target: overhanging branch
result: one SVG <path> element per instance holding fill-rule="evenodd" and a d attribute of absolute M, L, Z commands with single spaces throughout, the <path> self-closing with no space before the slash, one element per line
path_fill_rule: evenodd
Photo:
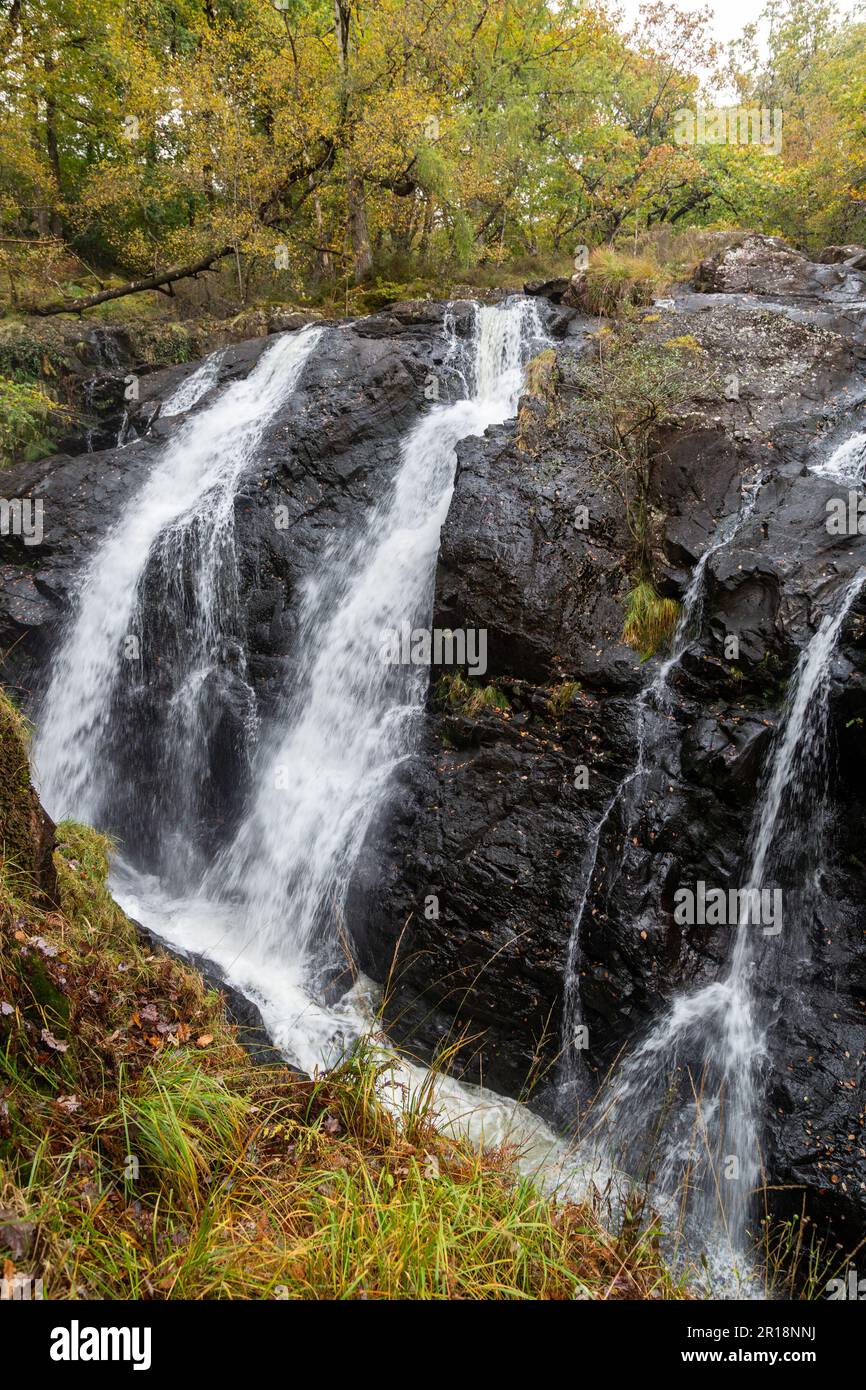
<path fill-rule="evenodd" d="M 172 268 L 149 277 L 131 281 L 122 286 L 104 290 L 82 298 L 57 300 L 44 304 L 28 304 L 21 306 L 25 312 L 38 316 L 47 316 L 67 312 L 79 312 L 97 305 L 132 294 L 153 290 L 168 292 L 167 287 L 182 279 L 195 277 L 209 270 L 220 260 L 234 252 L 234 246 L 227 246 L 194 262 Z"/>

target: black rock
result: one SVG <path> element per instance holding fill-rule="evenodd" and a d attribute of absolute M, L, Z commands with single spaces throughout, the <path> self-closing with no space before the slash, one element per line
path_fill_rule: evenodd
<path fill-rule="evenodd" d="M 524 294 L 541 297 L 551 300 L 554 304 L 559 304 L 568 290 L 571 282 L 568 277 L 557 277 L 547 280 L 535 280 L 524 283 Z"/>
<path fill-rule="evenodd" d="M 547 323 L 563 372 L 557 409 L 535 408 L 527 439 L 511 424 L 460 444 L 455 490 L 441 537 L 433 625 L 487 630 L 488 673 L 509 703 L 471 716 L 431 695 L 417 756 L 400 769 L 387 815 L 372 829 L 353 883 L 348 921 L 362 966 L 390 984 L 385 1017 L 409 1051 L 424 1054 L 465 1032 L 460 1064 L 468 1075 L 518 1095 L 534 1079 L 542 1102 L 551 1091 L 561 1047 L 564 971 L 579 901 L 587 893 L 576 956 L 582 1017 L 591 1031 L 585 1078 L 592 1089 L 621 1051 L 641 1038 L 677 993 L 720 978 L 731 949 L 730 931 L 676 925 L 672 898 L 678 882 L 738 883 L 772 738 L 799 654 L 866 556 L 866 537 L 829 534 L 825 506 L 840 486 L 810 469 L 866 421 L 866 275 L 848 258 L 814 263 L 775 238 L 748 236 L 702 263 L 693 290 L 683 286 L 643 321 L 647 341 L 689 337 L 704 354 L 705 384 L 678 423 L 657 436 L 652 479 L 654 562 L 662 591 L 681 598 L 699 558 L 740 506 L 742 487 L 763 480 L 753 512 L 732 542 L 709 557 L 701 628 L 671 680 L 671 706 L 648 719 L 645 772 L 597 831 L 614 790 L 636 765 L 636 694 L 653 673 L 622 640 L 632 548 L 616 490 L 601 476 L 569 414 L 568 368 L 598 325 L 554 304 Z M 296 392 L 269 426 L 256 465 L 237 496 L 236 521 L 249 678 L 264 720 L 292 679 L 299 587 L 334 533 L 358 525 L 395 475 L 401 438 L 426 408 L 430 372 L 449 388 L 446 315 L 461 335 L 470 331 L 471 304 L 398 303 L 358 324 L 329 327 Z M 862 598 L 845 626 L 833 674 L 829 775 L 833 807 L 817 907 L 796 960 L 763 955 L 755 984 L 770 1027 L 764 1148 L 770 1209 L 787 1216 L 805 1200 L 810 1216 L 850 1248 L 866 1231 L 862 1069 L 866 1048 L 866 948 L 862 928 L 866 745 L 866 622 Z M 158 407 L 191 367 L 141 375 L 141 439 L 121 448 L 29 464 L 6 475 L 6 495 L 40 497 L 45 503 L 45 543 L 30 549 L 14 536 L 0 538 L 0 627 L 5 679 L 37 698 L 82 568 L 181 422 L 158 415 Z M 237 768 L 227 775 L 242 695 L 228 678 L 211 746 L 226 775 L 214 782 L 222 816 L 229 819 Z M 267 338 L 230 348 L 220 365 L 220 382 L 251 370 Z M 556 300 L 561 288 L 546 282 L 526 288 Z M 276 506 L 286 508 L 288 528 L 275 526 Z"/>

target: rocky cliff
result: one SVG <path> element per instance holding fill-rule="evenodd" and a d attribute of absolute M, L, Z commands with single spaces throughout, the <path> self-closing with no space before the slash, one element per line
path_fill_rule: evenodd
<path fill-rule="evenodd" d="M 588 1095 L 622 1048 L 641 1035 L 677 989 L 718 977 L 731 948 L 730 928 L 680 927 L 673 918 L 673 888 L 684 880 L 737 883 L 766 755 L 798 655 L 836 594 L 866 558 L 866 539 L 827 531 L 826 505 L 841 483 L 811 470 L 866 423 L 866 275 L 853 255 L 815 264 L 774 239 L 752 237 L 701 264 L 694 279 L 642 313 L 647 341 L 692 340 L 707 377 L 675 427 L 655 441 L 652 483 L 657 580 L 666 594 L 681 597 L 700 556 L 739 507 L 744 486 L 760 484 L 752 515 L 707 564 L 702 630 L 672 678 L 672 706 L 652 720 L 639 799 L 623 803 L 604 824 L 594 865 L 587 855 L 613 791 L 637 760 L 636 696 L 652 673 L 621 640 L 630 546 L 616 493 L 599 475 L 575 421 L 572 370 L 601 326 L 560 302 L 545 309 L 560 382 L 554 399 L 527 399 L 521 421 L 461 444 L 455 493 L 442 535 L 433 626 L 486 628 L 493 703 L 472 707 L 433 683 L 419 757 L 401 770 L 388 816 L 367 845 L 353 891 L 351 926 L 361 965 L 389 985 L 387 1011 L 393 1032 L 416 1052 L 465 1030 L 462 1063 L 468 1074 L 516 1094 L 534 1077 L 537 1103 L 553 1109 L 565 973 L 579 899 L 590 882 L 576 950 L 581 1014 L 590 1035 L 581 1087 Z M 806 936 L 783 958 L 762 954 L 758 984 L 772 1019 L 766 1157 L 776 1210 L 799 1209 L 802 1194 L 848 1245 L 866 1226 L 863 1067 L 866 1050 L 866 949 L 861 912 L 866 890 L 859 833 L 866 761 L 866 604 L 853 610 L 834 670 L 832 803 L 819 897 Z M 429 375 L 451 379 L 441 304 L 402 305 L 334 332 L 273 424 L 236 512 L 248 670 L 264 715 L 292 670 L 297 591 L 334 529 L 354 525 L 394 475 L 398 439 L 426 406 Z M 147 374 L 131 422 L 141 437 L 122 447 L 56 457 L 6 474 L 5 493 L 44 501 L 45 541 L 29 548 L 13 535 L 1 539 L 0 633 L 6 681 L 35 703 L 78 575 L 180 417 L 160 418 L 159 407 L 192 367 Z M 228 655 L 221 721 L 213 733 L 213 834 L 217 842 L 237 811 L 246 778 Z M 266 338 L 227 348 L 212 389 L 255 364 Z M 140 691 L 142 721 L 160 692 Z M 465 333 L 471 308 L 457 305 L 457 331 Z M 287 508 L 288 526 L 274 526 L 277 505 Z M 724 654 L 730 636 L 738 640 L 736 661 Z"/>
<path fill-rule="evenodd" d="M 510 704 L 469 715 L 431 697 L 424 755 L 403 779 L 393 815 L 372 855 L 365 899 L 370 960 L 380 974 L 393 952 L 390 1023 L 409 1044 L 465 1035 L 467 1073 L 517 1094 L 534 1075 L 539 1103 L 554 1105 L 561 1039 L 564 965 L 588 869 L 587 850 L 615 787 L 636 761 L 635 692 L 651 675 L 621 642 L 628 544 L 616 499 L 600 483 L 568 409 L 569 363 L 585 349 L 585 323 L 575 317 L 556 346 L 562 385 L 526 450 L 512 425 L 462 445 L 455 494 L 442 537 L 434 624 L 487 628 L 490 675 Z M 799 652 L 846 581 L 866 559 L 864 537 L 828 533 L 826 503 L 849 489 L 809 470 L 866 423 L 866 275 L 848 266 L 815 264 L 773 239 L 754 237 L 698 267 L 695 287 L 682 287 L 644 313 L 644 332 L 659 343 L 689 335 L 721 388 L 691 402 L 682 422 L 656 442 L 652 493 L 661 523 L 657 565 L 664 591 L 681 597 L 697 559 L 739 507 L 742 486 L 761 482 L 753 513 L 731 541 L 708 560 L 701 634 L 671 679 L 675 698 L 668 715 L 652 721 L 638 805 L 627 799 L 605 823 L 577 945 L 580 1014 L 590 1033 L 583 1095 L 591 1094 L 622 1047 L 639 1038 L 676 991 L 720 977 L 731 947 L 731 929 L 675 925 L 672 898 L 678 883 L 737 884 L 759 792 L 761 770 Z M 805 936 L 762 954 L 756 986 L 771 1017 L 766 1162 L 776 1211 L 798 1210 L 805 1186 L 815 1215 L 831 1221 L 845 1243 L 863 1228 L 866 1157 L 863 1132 L 866 987 L 861 850 L 866 656 L 862 599 L 847 628 L 834 671 L 832 805 L 820 894 Z M 589 529 L 574 526 L 580 505 L 588 507 Z M 738 639 L 737 660 L 724 659 L 728 637 Z M 587 786 L 574 786 L 578 765 L 588 768 Z M 814 835 L 819 835 L 820 789 L 816 788 Z M 557 695 L 578 683 L 563 709 Z"/>

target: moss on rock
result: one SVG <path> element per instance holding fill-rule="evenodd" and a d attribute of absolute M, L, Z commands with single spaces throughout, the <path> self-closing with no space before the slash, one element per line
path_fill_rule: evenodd
<path fill-rule="evenodd" d="M 0 693 L 0 858 L 4 881 L 22 880 L 43 901 L 53 902 L 56 894 L 56 879 L 52 858 L 54 843 L 54 827 L 42 808 L 30 783 L 29 762 L 29 731 L 25 718 L 7 696 Z"/>

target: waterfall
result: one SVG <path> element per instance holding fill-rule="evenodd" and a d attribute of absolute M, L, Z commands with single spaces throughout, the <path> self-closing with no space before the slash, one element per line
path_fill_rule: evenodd
<path fill-rule="evenodd" d="M 299 616 L 299 662 L 276 735 L 263 747 L 254 799 L 236 837 L 207 880 L 208 894 L 232 902 L 239 925 L 233 935 L 237 949 L 293 963 L 300 970 L 334 961 L 346 936 L 345 905 L 354 867 L 370 826 L 383 805 L 395 768 L 413 753 L 429 677 L 429 666 L 389 663 L 384 650 L 389 634 L 429 625 L 440 531 L 453 491 L 457 441 L 513 416 L 523 384 L 523 369 L 542 333 L 535 303 L 520 299 L 499 308 L 478 308 L 470 368 L 471 398 L 436 406 L 407 435 L 394 485 L 373 510 L 360 535 L 335 540 L 308 583 Z"/>
<path fill-rule="evenodd" d="M 40 712 L 34 762 L 43 802 L 55 819 L 70 815 L 116 832 L 127 846 L 148 849 L 151 865 L 182 882 L 196 860 L 197 821 L 207 819 L 208 741 L 225 700 L 247 708 L 241 719 L 254 720 L 254 704 L 245 677 L 245 652 L 240 639 L 234 525 L 234 500 L 267 426 L 294 387 L 323 330 L 309 329 L 275 340 L 246 379 L 232 384 L 208 407 L 182 424 L 91 560 L 84 575 L 69 628 L 56 657 Z"/>
<path fill-rule="evenodd" d="M 716 535 L 697 561 L 682 600 L 680 613 L 668 655 L 658 667 L 651 681 L 643 686 L 637 698 L 635 726 L 636 755 L 634 764 L 614 788 L 591 832 L 582 865 L 582 888 L 573 920 L 566 957 L 557 1109 L 567 1121 L 580 1092 L 582 1047 L 580 985 L 581 929 L 590 897 L 603 835 L 616 810 L 630 801 L 632 788 L 640 783 L 646 771 L 648 743 L 651 739 L 650 722 L 654 712 L 666 713 L 671 701 L 670 679 L 700 634 L 708 564 L 712 556 L 729 544 L 754 512 L 763 479 L 759 473 L 742 487 L 739 510 L 719 526 Z M 625 844 L 631 828 L 630 808 L 626 806 Z"/>
<path fill-rule="evenodd" d="M 862 431 L 851 436 L 836 447 L 826 460 L 811 467 L 811 472 L 818 476 L 827 478 L 855 488 L 862 487 L 866 478 L 866 432 Z"/>
<path fill-rule="evenodd" d="M 34 759 L 44 801 L 55 818 L 69 813 L 117 833 L 137 865 L 123 880 L 123 906 L 178 947 L 205 953 L 258 1002 L 277 1046 L 310 1071 L 367 1023 L 348 993 L 336 1006 L 319 1002 L 336 966 L 352 953 L 348 901 L 362 849 L 387 805 L 396 772 L 416 754 L 430 665 L 395 661 L 385 654 L 390 633 L 429 629 L 440 531 L 452 497 L 457 444 L 516 414 L 527 360 L 545 340 L 534 300 L 478 309 L 468 351 L 447 319 L 448 377 L 461 376 L 466 396 L 431 408 L 401 442 L 395 479 L 356 528 L 332 535 L 299 595 L 293 668 L 269 729 L 258 729 L 255 695 L 247 676 L 234 530 L 234 504 L 266 432 L 323 335 L 320 328 L 278 338 L 246 380 L 234 383 L 180 425 L 86 569 L 41 709 Z M 604 1166 L 648 1178 L 654 1199 L 688 1200 L 689 1219 L 701 1234 L 718 1227 L 735 1260 L 741 1258 L 753 1189 L 759 1181 L 761 1084 L 770 1026 L 753 985 L 760 965 L 778 995 L 786 975 L 785 949 L 804 949 L 806 919 L 800 903 L 782 938 L 767 940 L 745 912 L 735 920 L 731 956 L 720 980 L 677 996 L 611 1081 L 586 1150 Z M 826 772 L 831 665 L 842 626 L 866 579 L 859 572 L 799 658 L 766 769 L 746 848 L 745 897 L 817 866 Z M 565 981 L 563 1094 L 574 1084 L 580 1058 L 573 1041 L 580 1019 L 580 939 L 604 836 L 615 826 L 627 839 L 652 753 L 671 732 L 672 678 L 700 633 L 709 562 L 752 513 L 759 479 L 694 566 L 670 651 L 637 696 L 635 762 L 609 794 L 585 850 L 581 891 L 570 937 Z M 230 706 L 242 728 L 252 791 L 219 854 L 207 852 L 200 823 L 212 814 L 215 723 Z M 188 411 L 212 387 L 218 373 L 218 354 L 200 367 L 163 406 L 163 413 Z M 782 842 L 811 847 L 793 864 Z"/>
<path fill-rule="evenodd" d="M 194 825 L 213 800 L 208 770 L 215 687 L 226 685 L 256 719 L 238 624 L 233 502 L 267 424 L 293 387 L 322 329 L 279 338 L 246 380 L 232 385 L 183 424 L 85 573 L 73 621 L 53 666 L 35 757 L 46 805 L 54 815 L 73 814 L 120 834 L 126 858 L 115 867 L 114 889 L 126 909 L 178 947 L 206 954 L 258 1003 L 276 1044 L 311 1071 L 367 1023 L 351 1001 L 326 1006 L 314 1001 L 322 971 L 334 963 L 347 936 L 346 900 L 359 851 L 386 798 L 394 771 L 416 748 L 430 667 L 384 660 L 383 641 L 393 631 L 429 625 L 439 537 L 452 494 L 458 441 L 515 415 L 529 357 L 546 342 L 535 301 L 516 298 L 498 307 L 478 307 L 468 352 L 446 317 L 447 358 L 441 382 L 459 380 L 466 398 L 434 405 L 403 440 L 395 479 L 356 531 L 335 533 L 303 588 L 298 616 L 296 658 L 272 727 L 257 731 L 250 800 L 221 854 L 197 854 Z M 184 407 L 215 370 L 211 358 L 182 387 Z M 156 847 L 135 845 L 145 821 Z"/>
<path fill-rule="evenodd" d="M 784 933 L 764 935 L 749 910 L 752 895 L 782 880 L 781 890 L 789 901 L 791 866 L 790 847 L 813 843 L 812 861 L 796 870 L 812 881 L 821 845 L 815 843 L 816 797 L 826 785 L 831 667 L 842 626 L 866 579 L 863 569 L 849 583 L 833 613 L 825 615 L 795 669 L 756 804 L 747 846 L 747 862 L 730 960 L 723 978 L 691 993 L 675 996 L 668 1010 L 620 1070 L 600 1104 L 601 1150 L 626 1171 L 650 1180 L 654 1199 L 687 1203 L 691 1223 L 702 1236 L 715 1230 L 719 1263 L 743 1261 L 751 1200 L 761 1172 L 760 1137 L 761 1069 L 767 1056 L 766 1021 L 761 1015 L 753 984 L 759 964 L 765 985 L 780 987 L 789 967 L 787 956 L 804 946 L 806 922 L 786 921 Z"/>
<path fill-rule="evenodd" d="M 159 414 L 160 418 L 173 417 L 192 409 L 217 382 L 220 367 L 224 354 L 224 350 L 220 350 L 208 356 L 175 390 L 162 404 Z"/>
<path fill-rule="evenodd" d="M 755 477 L 742 485 L 739 510 L 719 526 L 717 534 L 699 558 L 683 596 L 680 613 L 668 656 L 659 667 L 649 689 L 651 703 L 663 706 L 668 703 L 670 692 L 670 678 L 700 635 L 706 587 L 706 569 L 711 558 L 730 543 L 753 514 L 764 478 L 759 471 Z"/>

